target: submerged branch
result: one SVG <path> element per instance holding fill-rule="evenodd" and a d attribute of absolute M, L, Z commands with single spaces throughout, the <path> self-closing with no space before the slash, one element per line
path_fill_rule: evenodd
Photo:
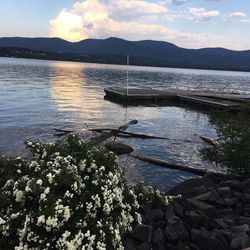
<path fill-rule="evenodd" d="M 132 157 L 140 160 L 146 162 L 161 166 L 162 167 L 170 169 L 178 170 L 188 172 L 202 176 L 204 176 L 207 172 L 213 172 L 206 169 L 196 168 L 181 165 L 170 163 L 169 162 L 154 158 L 137 155 L 129 155 Z M 218 174 L 216 171 L 216 174 L 224 176 L 224 173 L 219 172 Z"/>

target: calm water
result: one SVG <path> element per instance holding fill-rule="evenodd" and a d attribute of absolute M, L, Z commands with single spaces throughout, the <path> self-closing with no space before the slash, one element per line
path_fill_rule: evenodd
<path fill-rule="evenodd" d="M 205 114 L 179 107 L 158 107 L 154 106 L 144 107 L 140 106 L 125 108 L 117 104 L 104 100 L 103 88 L 110 86 L 126 86 L 126 67 L 122 66 L 46 61 L 4 58 L 0 58 L 0 154 L 17 155 L 24 152 L 23 141 L 27 139 L 40 140 L 55 140 L 53 128 L 61 128 L 72 129 L 86 136 L 90 136 L 88 128 L 115 127 L 135 118 L 140 122 L 128 129 L 133 132 L 140 132 L 170 138 L 170 140 L 144 140 L 136 139 L 122 140 L 134 147 L 136 153 L 143 155 L 156 157 L 177 163 L 200 167 L 212 167 L 202 161 L 198 152 L 204 145 L 197 135 L 206 135 L 216 138 L 216 131 L 209 125 L 207 115 Z M 232 86 L 242 85 L 250 89 L 250 73 L 212 71 L 183 69 L 136 67 L 130 66 L 130 86 L 146 86 L 162 88 L 173 87 L 184 88 L 201 84 L 205 86 L 212 86 L 216 83 L 218 88 L 224 88 L 225 84 Z M 176 183 L 192 176 L 192 175 L 178 171 L 164 169 L 126 157 L 122 157 L 121 162 L 125 169 L 128 180 L 132 182 L 143 180 L 147 183 L 163 190 L 172 186 Z"/>

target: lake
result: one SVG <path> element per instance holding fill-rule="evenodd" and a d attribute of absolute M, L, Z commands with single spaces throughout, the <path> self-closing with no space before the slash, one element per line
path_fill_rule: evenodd
<path fill-rule="evenodd" d="M 45 61 L 8 58 L 0 58 L 0 154 L 16 156 L 25 153 L 23 143 L 26 139 L 39 140 L 55 140 L 54 128 L 70 129 L 80 133 L 85 139 L 90 136 L 89 128 L 117 127 L 130 120 L 137 119 L 139 123 L 130 127 L 129 131 L 170 138 L 166 140 L 150 140 L 132 139 L 120 140 L 134 147 L 136 154 L 155 157 L 175 163 L 196 167 L 212 167 L 207 163 L 202 161 L 198 151 L 206 145 L 200 140 L 198 134 L 216 138 L 216 132 L 210 125 L 207 113 L 181 107 L 161 106 L 146 106 L 124 107 L 104 99 L 104 88 L 111 86 L 126 86 L 126 66 L 108 65 L 67 62 Z M 186 88 L 198 85 L 223 89 L 227 86 L 239 90 L 250 91 L 250 73 L 222 71 L 183 69 L 129 66 L 129 86 L 133 87 L 180 88 Z M 120 161 L 125 170 L 127 179 L 133 183 L 141 180 L 164 191 L 177 183 L 193 176 L 188 173 L 165 169 L 133 159 L 127 156 L 122 156 Z"/>

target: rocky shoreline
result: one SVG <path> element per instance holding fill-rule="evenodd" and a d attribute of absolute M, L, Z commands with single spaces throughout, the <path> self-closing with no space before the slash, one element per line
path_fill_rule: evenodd
<path fill-rule="evenodd" d="M 194 249 L 209 250 L 245 249 L 250 247 L 250 178 L 242 181 L 225 179 L 227 178 L 208 173 L 203 178 L 191 179 L 186 181 L 178 185 L 167 193 L 173 195 L 181 194 L 183 198 L 175 200 L 171 205 L 164 207 L 153 207 L 141 206 L 140 210 L 143 220 L 143 224 L 137 225 L 133 231 L 124 235 L 124 247 L 128 250 L 151 250 L 149 249 L 161 250 L 165 249 L 184 250 Z"/>

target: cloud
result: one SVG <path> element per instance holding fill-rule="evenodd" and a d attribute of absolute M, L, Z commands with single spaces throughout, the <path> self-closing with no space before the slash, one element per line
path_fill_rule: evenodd
<path fill-rule="evenodd" d="M 60 37 L 67 40 L 73 41 L 77 41 L 88 38 L 105 38 L 113 36 L 133 40 L 151 39 L 167 41 L 175 43 L 180 46 L 189 47 L 201 47 L 209 45 L 212 46 L 219 39 L 210 35 L 203 35 L 192 33 L 179 31 L 168 27 L 168 21 L 174 19 L 175 15 L 167 10 L 165 2 L 155 3 L 142 0 L 85 0 L 74 4 L 71 9 L 63 9 L 56 18 L 50 21 L 51 33 L 51 37 Z M 190 20 L 204 20 L 220 15 L 215 11 L 207 11 L 204 9 L 190 8 L 189 13 Z"/>
<path fill-rule="evenodd" d="M 250 24 L 250 19 L 242 19 L 241 22 L 242 23 Z"/>
<path fill-rule="evenodd" d="M 207 21 L 215 17 L 216 17 L 220 16 L 220 12 L 216 10 L 210 11 L 207 10 L 203 8 L 194 8 L 190 7 L 185 13 L 184 16 L 186 19 L 196 21 Z"/>
<path fill-rule="evenodd" d="M 184 4 L 190 0 L 172 0 L 172 3 L 176 5 L 180 5 Z"/>
<path fill-rule="evenodd" d="M 248 16 L 243 12 L 232 12 L 234 13 L 230 13 L 230 14 L 225 16 L 224 19 L 224 21 L 233 22 L 247 23 L 246 24 L 250 23 L 250 19 L 245 18 Z"/>
<path fill-rule="evenodd" d="M 229 13 L 229 17 L 233 19 L 237 19 L 241 18 L 246 17 L 246 14 L 242 12 L 235 12 L 230 14 Z"/>

